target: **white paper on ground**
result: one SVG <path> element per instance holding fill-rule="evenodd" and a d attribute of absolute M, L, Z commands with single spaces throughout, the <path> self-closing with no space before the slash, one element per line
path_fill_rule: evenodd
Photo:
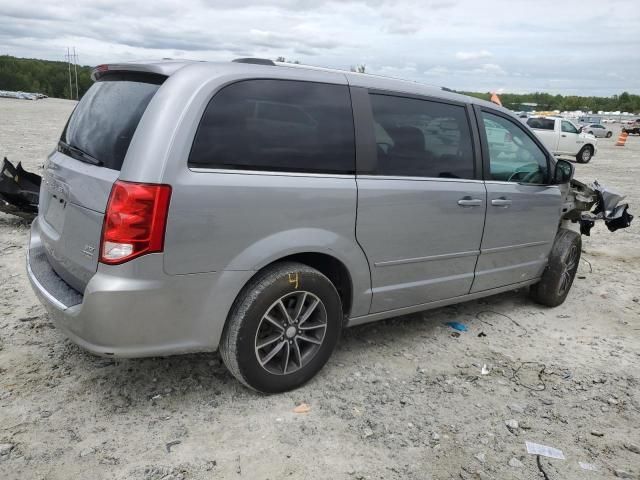
<path fill-rule="evenodd" d="M 547 457 L 565 460 L 565 457 L 562 451 L 555 448 L 526 441 L 525 443 L 528 454 L 541 455 Z"/>
<path fill-rule="evenodd" d="M 595 465 L 588 463 L 583 462 L 579 462 L 580 467 L 584 470 L 595 471 L 597 471 L 597 467 Z"/>

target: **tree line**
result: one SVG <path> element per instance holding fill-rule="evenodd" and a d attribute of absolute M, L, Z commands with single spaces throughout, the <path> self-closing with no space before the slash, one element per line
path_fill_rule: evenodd
<path fill-rule="evenodd" d="M 19 91 L 41 93 L 51 97 L 68 98 L 75 97 L 75 73 L 72 65 L 73 91 L 70 96 L 69 73 L 69 66 L 67 62 L 20 58 L 0 54 L 0 90 Z M 93 83 L 90 77 L 91 67 L 77 65 L 78 92 L 81 97 Z"/>
<path fill-rule="evenodd" d="M 515 111 L 532 110 L 522 104 L 529 103 L 538 104 L 534 109 L 540 111 L 574 111 L 578 110 L 595 112 L 602 111 L 615 112 L 613 111 L 627 112 L 636 114 L 640 113 L 640 95 L 636 95 L 626 92 L 608 97 L 586 96 L 567 96 L 536 92 L 537 93 L 520 94 L 500 93 L 499 97 L 504 106 Z M 490 100 L 491 93 L 459 92 L 486 100 Z"/>
<path fill-rule="evenodd" d="M 69 91 L 68 63 L 64 62 L 33 59 L 19 58 L 6 55 L 0 55 L 0 90 L 20 91 L 42 93 L 51 97 L 70 98 Z M 610 97 L 553 95 L 548 93 L 536 92 L 537 93 L 520 94 L 504 93 L 499 95 L 503 105 L 513 110 L 518 111 L 524 109 L 522 103 L 533 103 L 537 104 L 536 110 L 585 111 L 617 111 L 635 113 L 640 113 L 640 95 L 636 95 L 625 92 Z M 90 77 L 91 67 L 87 66 L 78 66 L 78 89 L 81 97 L 91 85 L 92 81 Z M 467 92 L 459 92 L 489 101 L 491 93 Z M 366 68 L 364 64 L 350 68 L 354 71 L 364 72 Z M 288 60 L 279 56 L 278 61 L 296 63 L 300 62 Z"/>

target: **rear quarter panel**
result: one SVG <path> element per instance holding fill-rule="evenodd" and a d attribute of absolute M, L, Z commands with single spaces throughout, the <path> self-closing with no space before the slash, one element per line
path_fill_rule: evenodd
<path fill-rule="evenodd" d="M 369 271 L 366 259 L 355 239 L 355 221 L 357 194 L 355 180 L 353 176 L 336 177 L 316 175 L 209 171 L 194 171 L 186 169 L 173 182 L 173 190 L 165 240 L 164 266 L 166 273 L 174 275 L 221 271 L 237 271 L 258 270 L 272 262 L 289 255 L 306 252 L 326 253 L 340 260 L 350 270 L 354 291 L 353 314 L 369 313 Z"/>

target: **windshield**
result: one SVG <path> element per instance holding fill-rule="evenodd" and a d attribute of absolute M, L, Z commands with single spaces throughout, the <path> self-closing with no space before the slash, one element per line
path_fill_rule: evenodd
<path fill-rule="evenodd" d="M 150 75 L 113 73 L 106 75 L 92 85 L 75 108 L 62 134 L 59 149 L 64 153 L 79 160 L 117 170 L 121 168 L 132 137 L 145 110 L 165 77 Z"/>

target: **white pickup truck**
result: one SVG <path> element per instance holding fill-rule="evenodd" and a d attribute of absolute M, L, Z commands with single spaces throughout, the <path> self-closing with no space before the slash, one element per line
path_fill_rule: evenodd
<path fill-rule="evenodd" d="M 592 135 L 586 133 L 582 133 L 578 127 L 568 120 L 554 117 L 529 117 L 526 123 L 547 148 L 556 156 L 571 156 L 576 158 L 577 162 L 582 163 L 588 163 L 596 153 L 597 149 L 597 139 Z"/>

